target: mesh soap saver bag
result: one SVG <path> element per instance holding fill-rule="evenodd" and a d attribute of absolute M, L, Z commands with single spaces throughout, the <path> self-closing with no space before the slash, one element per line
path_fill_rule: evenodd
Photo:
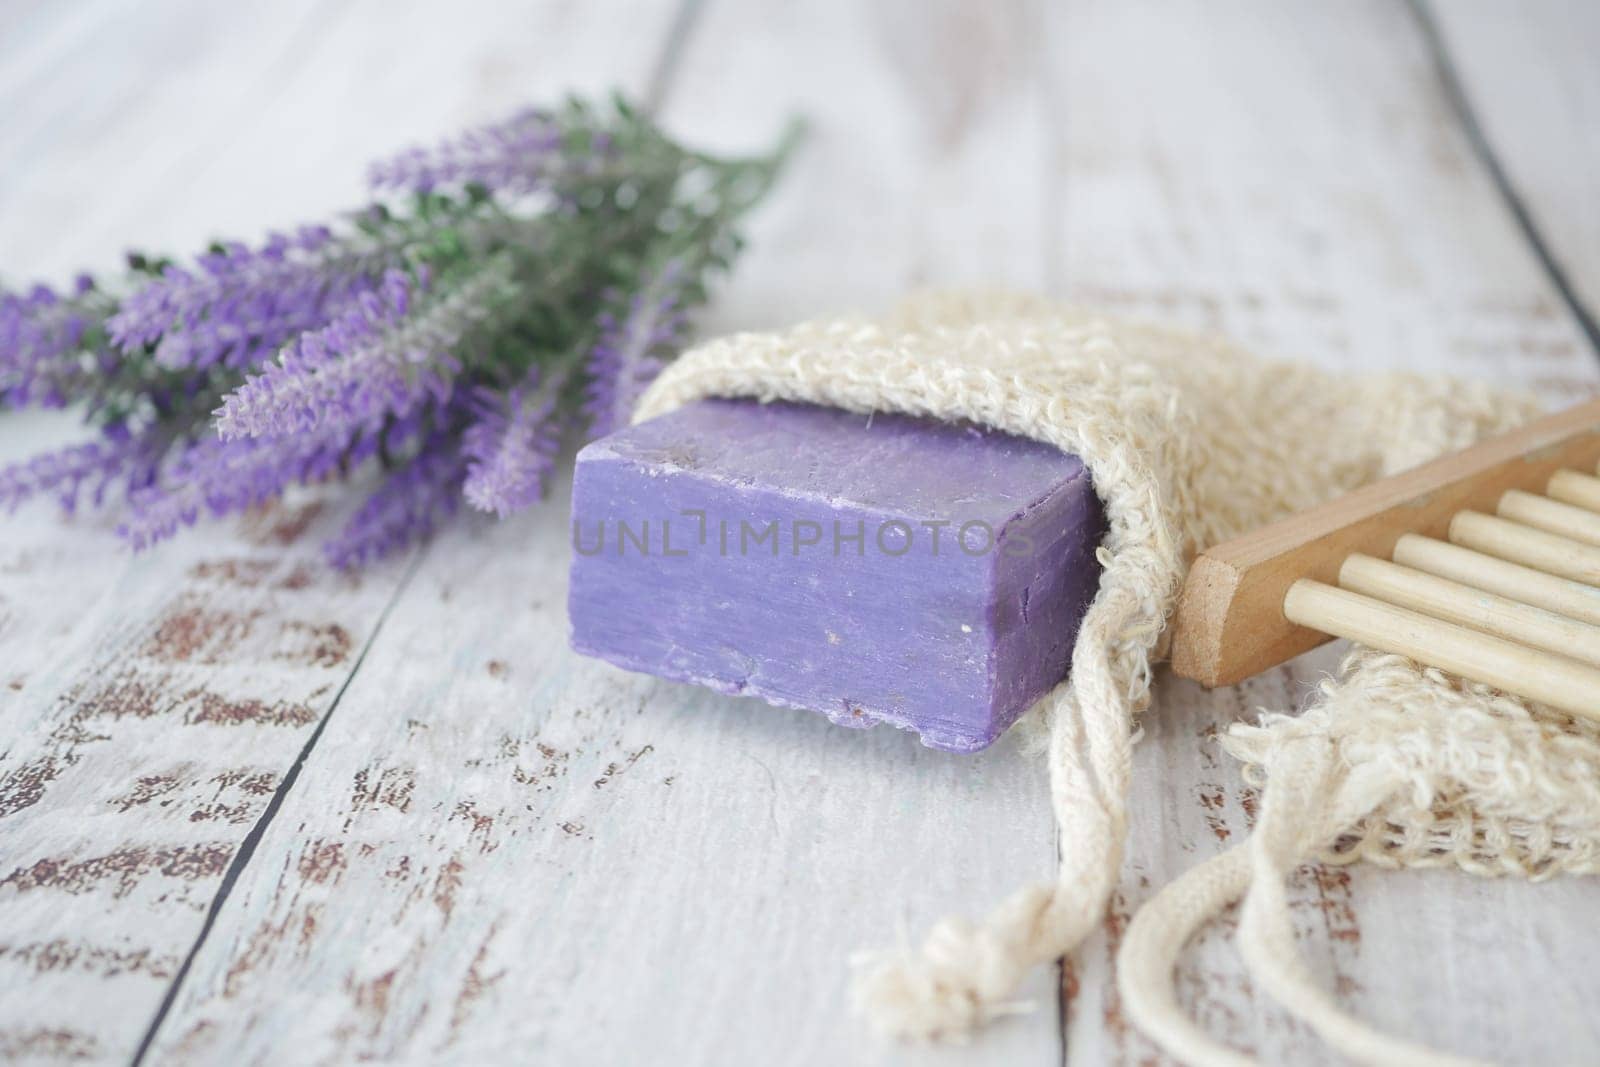
<path fill-rule="evenodd" d="M 1532 401 L 1475 384 L 1407 375 L 1343 376 L 1298 364 L 1260 360 L 1220 339 L 1126 323 L 1016 295 L 941 294 L 915 298 L 881 321 L 850 319 L 804 324 L 782 332 L 737 334 L 696 347 L 666 369 L 640 400 L 636 421 L 711 395 L 810 402 L 864 413 L 882 411 L 974 422 L 1052 444 L 1083 459 L 1108 512 L 1100 588 L 1080 627 L 1068 679 L 1040 701 L 1032 719 L 1042 728 L 1061 855 L 1056 880 L 1018 889 L 979 922 L 953 918 L 936 923 L 918 952 L 871 953 L 855 976 L 857 1005 L 880 1031 L 912 1038 L 958 1038 L 1015 1007 L 1014 991 L 1031 968 L 1069 953 L 1100 921 L 1121 865 L 1132 748 L 1181 581 L 1196 551 L 1508 428 L 1536 413 Z M 1133 1019 L 1169 1051 L 1197 1063 L 1246 1062 L 1186 1019 L 1172 992 L 1172 968 L 1184 942 L 1212 916 L 1243 897 L 1238 945 L 1260 986 L 1345 1052 L 1364 1060 L 1415 1062 L 1429 1052 L 1373 1032 L 1342 1013 L 1297 963 L 1283 879 L 1305 860 L 1411 866 L 1453 864 L 1475 873 L 1537 876 L 1593 870 L 1600 840 L 1600 737 L 1592 727 L 1399 659 L 1357 649 L 1304 715 L 1274 715 L 1232 729 L 1224 742 L 1264 794 L 1252 839 L 1182 876 L 1136 915 L 1119 954 L 1119 985 Z"/>

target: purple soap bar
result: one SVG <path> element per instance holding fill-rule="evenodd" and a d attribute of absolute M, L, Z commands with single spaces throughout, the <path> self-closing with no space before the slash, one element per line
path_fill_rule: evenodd
<path fill-rule="evenodd" d="M 1095 549 L 1106 531 L 1103 512 L 1082 462 L 1048 445 L 971 426 L 881 414 L 868 417 L 809 405 L 708 399 L 594 442 L 578 454 L 573 493 L 573 558 L 569 605 L 573 647 L 619 666 L 826 714 L 840 725 L 887 723 L 917 731 L 927 746 L 974 751 L 994 741 L 1028 706 L 1065 676 L 1077 627 L 1098 583 Z"/>

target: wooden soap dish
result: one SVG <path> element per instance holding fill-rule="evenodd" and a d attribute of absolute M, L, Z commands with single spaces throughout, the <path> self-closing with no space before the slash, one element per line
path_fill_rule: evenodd
<path fill-rule="evenodd" d="M 1600 399 L 1539 420 L 1506 435 L 1391 477 L 1208 550 L 1196 559 L 1181 593 L 1174 622 L 1171 662 L 1175 672 L 1210 686 L 1233 684 L 1340 636 L 1578 715 L 1600 720 L 1600 477 Z"/>

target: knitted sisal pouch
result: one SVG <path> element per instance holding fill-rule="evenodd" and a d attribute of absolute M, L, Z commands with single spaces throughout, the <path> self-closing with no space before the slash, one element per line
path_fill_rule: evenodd
<path fill-rule="evenodd" d="M 872 953 L 856 973 L 857 1004 L 879 1030 L 905 1037 L 959 1037 L 1017 1006 L 1011 998 L 1028 969 L 1069 953 L 1099 923 L 1122 860 L 1132 747 L 1181 580 L 1197 550 L 1510 427 L 1536 413 L 1531 400 L 1472 384 L 1411 376 L 1342 377 L 1302 365 L 1259 360 L 1220 340 L 1124 323 L 1013 295 L 976 294 L 917 297 L 886 319 L 810 323 L 780 333 L 735 335 L 702 345 L 667 368 L 642 398 L 637 420 L 707 396 L 741 396 L 972 421 L 1054 445 L 1083 459 L 1109 514 L 1100 589 L 1081 625 L 1068 679 L 1039 702 L 1061 855 L 1056 880 L 1016 891 L 979 923 L 947 918 L 934 926 L 920 952 Z M 1283 881 L 1303 861 L 1458 867 L 1474 873 L 1544 878 L 1561 871 L 1593 871 L 1600 858 L 1600 734 L 1591 726 L 1393 657 L 1357 649 L 1307 711 L 1234 726 L 1224 743 L 1264 794 L 1252 839 L 1180 877 L 1136 915 L 1119 953 L 1119 986 L 1133 1019 L 1168 1051 L 1196 1064 L 1247 1062 L 1208 1038 L 1181 1010 L 1173 991 L 1173 965 L 1185 941 L 1210 918 L 1242 896 L 1238 944 L 1258 986 L 1358 1060 L 1418 1062 L 1432 1054 L 1361 1026 L 1312 981 L 1296 956 Z"/>

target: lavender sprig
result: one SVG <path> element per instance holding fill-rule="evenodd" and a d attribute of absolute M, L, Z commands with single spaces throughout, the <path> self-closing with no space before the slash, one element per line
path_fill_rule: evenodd
<path fill-rule="evenodd" d="M 646 279 L 642 287 L 631 295 L 614 293 L 612 297 L 626 308 L 620 315 L 608 309 L 599 316 L 600 335 L 587 360 L 588 381 L 582 408 L 590 420 L 589 436 L 597 439 L 625 426 L 642 393 L 681 345 L 687 324 L 682 286 L 683 266 L 675 260 Z"/>
<path fill-rule="evenodd" d="M 100 438 L 0 470 L 0 507 L 48 494 L 70 508 L 84 496 L 97 505 L 125 499 L 122 533 L 137 548 L 159 541 L 204 516 L 230 514 L 270 501 L 292 485 L 343 477 L 377 462 L 391 473 L 327 550 L 339 566 L 362 564 L 430 532 L 465 499 L 476 509 L 504 516 L 536 502 L 547 483 L 564 430 L 586 419 L 595 434 L 623 424 L 645 385 L 684 341 L 689 312 L 705 301 L 707 278 L 730 264 L 739 247 L 736 223 L 772 183 L 795 137 L 767 157 L 727 161 L 684 149 L 621 101 L 608 109 L 571 101 L 556 109 L 527 111 L 424 150 L 412 150 L 372 168 L 374 188 L 407 195 L 255 244 L 221 241 L 187 264 L 133 257 L 120 295 L 84 281 L 72 292 L 0 293 L 0 400 L 10 404 L 80 403 Z"/>
<path fill-rule="evenodd" d="M 537 366 L 530 371 L 524 381 L 502 395 L 490 389 L 479 389 L 472 398 L 475 420 L 463 435 L 463 452 L 468 461 L 462 493 L 474 508 L 504 517 L 533 504 L 542 496 L 559 447 L 562 427 L 557 408 L 569 373 L 563 370 L 546 377 Z"/>
<path fill-rule="evenodd" d="M 70 393 L 97 369 L 95 352 L 100 346 L 103 323 L 113 305 L 88 275 L 79 275 L 69 295 L 62 296 L 46 285 L 36 285 L 26 294 L 0 293 L 0 401 L 15 407 L 31 406 L 58 407 L 65 403 Z"/>
<path fill-rule="evenodd" d="M 571 132 L 557 117 L 541 109 L 527 109 L 500 123 L 483 126 L 443 141 L 430 151 L 416 147 L 371 165 L 368 183 L 375 189 L 431 191 L 442 186 L 476 184 L 490 190 L 523 193 L 546 187 L 559 175 L 573 168 L 571 155 L 561 150 Z"/>
<path fill-rule="evenodd" d="M 25 461 L 0 467 L 0 507 L 10 512 L 32 497 L 51 495 L 67 514 L 76 511 L 85 488 L 89 488 L 91 505 L 98 507 L 104 503 L 112 487 L 120 483 L 126 496 L 149 484 L 155 473 L 155 462 L 164 446 L 159 433 L 140 436 L 121 431 L 107 434 L 96 440 L 47 452 Z"/>
<path fill-rule="evenodd" d="M 388 477 L 382 486 L 363 504 L 339 535 L 325 545 L 325 555 L 333 565 L 345 570 L 371 562 L 432 533 L 440 522 L 458 510 L 464 461 L 458 442 L 444 432 L 430 437 L 416 455 Z"/>
<path fill-rule="evenodd" d="M 275 363 L 230 394 L 217 413 L 217 429 L 224 439 L 299 435 L 328 427 L 364 425 L 384 415 L 410 415 L 430 398 L 442 402 L 448 399 L 474 333 L 492 322 L 496 306 L 514 298 L 509 260 L 497 257 L 465 269 L 448 282 L 433 286 L 426 266 L 419 269 L 415 280 L 396 270 L 386 273 L 380 293 L 364 292 L 326 327 L 302 334 Z"/>
<path fill-rule="evenodd" d="M 237 243 L 202 257 L 197 270 L 169 267 L 165 275 L 134 293 L 111 323 L 114 341 L 126 351 L 153 344 L 155 358 L 162 366 L 206 368 L 218 364 L 233 368 L 250 367 L 270 357 L 289 339 L 326 321 L 331 310 L 372 289 L 375 274 L 396 257 L 375 252 L 369 256 L 327 256 L 316 254 L 329 240 L 326 229 L 312 229 L 293 242 L 276 236 L 258 251 Z"/>
<path fill-rule="evenodd" d="M 307 434 L 280 440 L 223 440 L 211 437 L 192 442 L 178 450 L 167 466 L 149 485 L 130 494 L 130 506 L 118 533 L 135 548 L 143 548 L 172 536 L 181 527 L 192 525 L 204 514 L 214 517 L 239 513 L 279 497 L 291 484 L 315 482 L 337 470 L 344 459 L 364 438 L 362 433 L 343 430 L 320 435 Z"/>

